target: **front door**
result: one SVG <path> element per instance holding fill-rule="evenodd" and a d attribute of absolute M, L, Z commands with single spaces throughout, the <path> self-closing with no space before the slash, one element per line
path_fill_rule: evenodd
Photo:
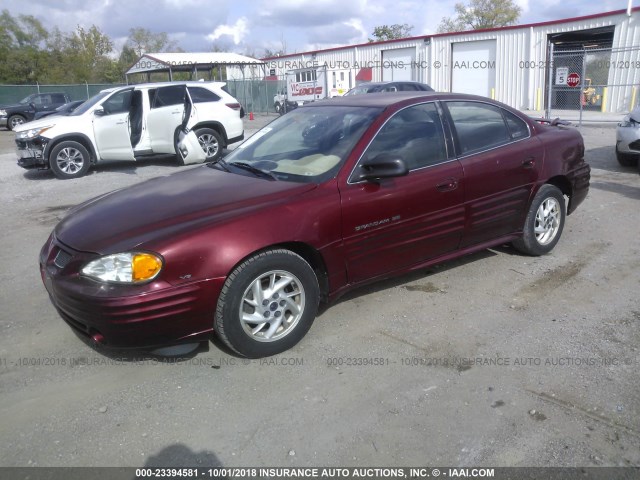
<path fill-rule="evenodd" d="M 97 152 L 100 159 L 111 160 L 134 160 L 129 121 L 129 114 L 133 88 L 116 92 L 102 102 L 101 106 L 94 111 L 93 124 L 94 134 L 96 141 Z"/>
<path fill-rule="evenodd" d="M 343 215 L 342 226 L 349 281 L 354 283 L 423 262 L 457 249 L 464 227 L 464 179 L 461 164 L 448 154 L 442 125 L 436 104 L 432 102 L 408 107 L 394 114 L 379 131 L 361 158 L 360 163 L 380 155 L 393 155 L 403 160 L 410 171 L 407 176 L 380 180 L 376 182 L 347 183 L 340 188 Z"/>

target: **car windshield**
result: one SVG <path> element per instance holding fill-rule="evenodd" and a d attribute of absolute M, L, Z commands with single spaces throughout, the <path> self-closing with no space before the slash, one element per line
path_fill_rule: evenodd
<path fill-rule="evenodd" d="M 27 104 L 31 102 L 36 95 L 37 94 L 32 94 L 24 98 L 17 103 L 21 104 Z"/>
<path fill-rule="evenodd" d="M 92 107 L 107 96 L 113 92 L 107 91 L 108 92 L 103 91 L 92 97 L 86 101 L 69 113 L 69 116 L 76 116 L 81 115 L 85 113 Z"/>
<path fill-rule="evenodd" d="M 369 86 L 357 86 L 359 87 L 355 87 L 345 94 L 345 96 L 350 96 L 364 94 L 369 93 L 371 87 Z"/>
<path fill-rule="evenodd" d="M 251 167 L 267 172 L 275 179 L 303 183 L 318 183 L 334 177 L 350 152 L 365 131 L 382 109 L 371 107 L 331 106 L 327 105 L 319 107 L 302 107 L 287 113 L 259 131 L 233 151 L 225 160 L 228 167 L 239 166 L 245 175 L 247 164 Z"/>

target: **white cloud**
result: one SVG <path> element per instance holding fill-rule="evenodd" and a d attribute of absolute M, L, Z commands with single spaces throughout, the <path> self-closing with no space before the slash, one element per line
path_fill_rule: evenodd
<path fill-rule="evenodd" d="M 228 36 L 232 37 L 234 44 L 237 45 L 248 35 L 248 21 L 246 17 L 241 17 L 232 25 L 220 25 L 210 34 L 206 38 L 211 41 L 214 41 L 223 36 Z"/>

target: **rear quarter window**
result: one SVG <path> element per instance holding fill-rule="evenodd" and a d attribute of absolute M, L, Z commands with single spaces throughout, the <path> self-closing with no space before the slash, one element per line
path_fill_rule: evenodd
<path fill-rule="evenodd" d="M 221 97 L 209 90 L 205 88 L 199 87 L 190 87 L 188 88 L 192 101 L 195 103 L 199 103 L 214 102 L 219 101 Z"/>

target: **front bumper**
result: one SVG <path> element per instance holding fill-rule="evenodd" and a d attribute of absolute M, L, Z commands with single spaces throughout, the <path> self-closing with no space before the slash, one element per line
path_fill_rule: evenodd
<path fill-rule="evenodd" d="M 6 116 L 0 116 L 0 127 L 4 127 L 7 128 L 8 122 L 8 117 Z"/>
<path fill-rule="evenodd" d="M 95 343 L 116 348 L 147 348 L 188 343 L 209 339 L 213 331 L 213 322 L 217 299 L 225 278 L 206 280 L 175 286 L 161 280 L 142 285 L 115 285 L 94 281 L 78 274 L 80 270 L 89 260 L 97 258 L 95 254 L 76 251 L 57 241 L 52 235 L 42 249 L 40 256 L 41 277 L 53 304 L 67 324 L 79 335 Z"/>
<path fill-rule="evenodd" d="M 631 154 L 636 154 L 640 155 L 640 124 L 636 124 L 631 126 L 618 126 L 616 130 L 616 145 L 618 153 Z"/>
<path fill-rule="evenodd" d="M 45 150 L 49 140 L 49 139 L 39 136 L 32 139 L 15 139 L 17 149 L 18 165 L 26 169 L 41 168 L 48 168 L 48 163 L 45 158 Z"/>

